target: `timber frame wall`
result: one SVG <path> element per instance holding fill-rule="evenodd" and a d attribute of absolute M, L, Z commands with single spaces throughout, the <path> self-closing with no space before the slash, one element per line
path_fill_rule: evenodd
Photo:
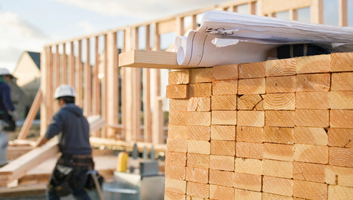
<path fill-rule="evenodd" d="M 100 131 L 95 133 L 95 137 L 118 139 L 128 142 L 144 142 L 156 144 L 165 144 L 164 117 L 162 110 L 161 83 L 161 69 L 149 69 L 119 68 L 117 41 L 118 32 L 123 32 L 123 47 L 122 52 L 138 49 L 139 39 L 139 27 L 146 26 L 146 50 L 160 50 L 160 38 L 162 34 L 174 32 L 178 35 L 184 35 L 186 30 L 184 26 L 184 18 L 191 16 L 192 22 L 190 29 L 197 30 L 196 16 L 207 10 L 215 9 L 236 12 L 237 6 L 248 4 L 249 14 L 256 14 L 264 16 L 275 16 L 276 12 L 290 11 L 290 19 L 297 20 L 296 10 L 305 7 L 311 7 L 311 22 L 316 23 L 323 23 L 323 0 L 237 0 L 218 5 L 205 8 L 169 17 L 118 28 L 93 34 L 65 40 L 45 45 L 41 54 L 41 90 L 42 94 L 41 111 L 41 132 L 43 136 L 53 114 L 58 108 L 52 98 L 56 87 L 62 84 L 68 84 L 74 86 L 78 94 L 77 104 L 84 109 L 85 115 L 100 115 L 107 120 L 107 126 Z M 339 8 L 339 23 L 342 27 L 347 25 L 347 0 L 339 0 L 340 4 Z M 94 48 L 95 64 L 91 67 L 90 62 L 91 55 L 90 40 L 95 40 Z M 143 94 L 144 120 L 143 132 L 141 132 L 141 94 Z M 104 53 L 99 54 L 99 40 L 102 36 L 104 40 Z M 100 64 L 104 75 L 102 79 L 98 78 Z M 85 63 L 81 62 L 83 53 L 87 55 Z M 82 43 L 86 43 L 85 53 L 82 47 Z M 153 45 L 149 44 L 152 33 Z M 119 99 L 121 99 L 122 108 L 119 108 Z M 70 49 L 69 55 L 65 50 Z M 118 88 L 121 83 L 121 92 Z M 62 49 L 61 55 L 58 48 Z M 121 76 L 121 82 L 118 81 Z"/>

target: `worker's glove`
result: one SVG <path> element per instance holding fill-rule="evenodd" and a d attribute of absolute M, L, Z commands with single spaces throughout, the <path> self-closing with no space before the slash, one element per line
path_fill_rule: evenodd
<path fill-rule="evenodd" d="M 18 121 L 17 120 L 19 117 L 16 111 L 14 111 L 10 112 L 10 113 L 14 121 Z"/>

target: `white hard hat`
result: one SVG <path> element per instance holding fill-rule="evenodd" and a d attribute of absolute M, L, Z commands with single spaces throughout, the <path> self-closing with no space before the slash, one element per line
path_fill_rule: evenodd
<path fill-rule="evenodd" d="M 0 68 L 0 75 L 8 75 L 12 77 L 14 76 L 9 72 L 9 70 L 5 68 L 4 68 Z"/>
<path fill-rule="evenodd" d="M 75 97 L 76 95 L 76 93 L 73 87 L 69 85 L 60 85 L 55 91 L 54 98 L 57 99 L 57 98 L 66 96 Z"/>

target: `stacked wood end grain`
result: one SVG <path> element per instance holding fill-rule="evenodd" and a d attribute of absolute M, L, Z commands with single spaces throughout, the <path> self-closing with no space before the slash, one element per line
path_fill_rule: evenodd
<path fill-rule="evenodd" d="M 237 65 L 216 66 L 212 68 L 197 69 L 170 72 L 167 93 L 170 103 L 169 130 L 167 144 L 165 176 L 166 180 L 165 200 L 181 200 L 214 199 L 223 200 L 246 199 L 252 200 L 261 199 L 269 200 L 278 199 L 353 199 L 353 53 L 339 53 L 337 54 L 314 56 Z"/>

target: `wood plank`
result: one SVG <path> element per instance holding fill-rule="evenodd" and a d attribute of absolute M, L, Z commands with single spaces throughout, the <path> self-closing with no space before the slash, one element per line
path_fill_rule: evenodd
<path fill-rule="evenodd" d="M 189 70 L 191 71 L 190 79 L 190 83 L 204 83 L 209 82 L 209 83 L 213 81 L 214 79 L 213 72 L 213 68 L 202 68 L 200 69 L 193 69 Z"/>
<path fill-rule="evenodd" d="M 188 125 L 188 112 L 170 112 L 169 115 L 169 124 L 172 125 Z"/>
<path fill-rule="evenodd" d="M 178 65 L 177 60 L 177 53 L 175 52 L 160 51 L 140 50 L 133 50 L 119 54 L 119 63 L 120 67 L 142 68 L 163 69 L 176 69 L 191 68 L 190 66 L 186 66 Z"/>
<path fill-rule="evenodd" d="M 293 144 L 294 142 L 293 135 L 294 137 L 294 128 L 273 127 L 264 127 L 264 142 L 275 143 L 289 144 Z"/>
<path fill-rule="evenodd" d="M 212 101 L 211 106 L 212 104 L 212 110 L 216 111 L 219 110 L 225 110 L 223 111 L 229 110 L 233 110 L 233 111 L 237 109 L 237 95 L 225 95 L 223 96 L 212 96 Z"/>
<path fill-rule="evenodd" d="M 234 187 L 238 189 L 243 189 L 255 191 L 261 191 L 262 187 L 262 177 L 258 175 L 246 174 L 238 173 L 234 173 Z"/>
<path fill-rule="evenodd" d="M 187 111 L 194 111 L 207 112 L 211 111 L 211 98 L 209 97 L 193 97 L 189 99 L 187 106 Z"/>
<path fill-rule="evenodd" d="M 239 67 L 239 77 L 240 79 L 245 78 L 264 78 L 266 75 L 266 66 L 265 62 L 258 62 L 256 63 L 249 63 L 241 64 Z"/>
<path fill-rule="evenodd" d="M 188 92 L 188 85 L 167 85 L 166 92 L 166 97 L 170 99 L 187 99 L 189 97 Z"/>
<path fill-rule="evenodd" d="M 335 72 L 353 71 L 353 63 L 352 65 L 353 57 L 353 53 L 332 53 L 331 56 L 331 63 L 332 71 Z"/>
<path fill-rule="evenodd" d="M 238 90 L 238 81 L 236 80 L 229 80 L 225 81 L 214 81 L 212 85 L 213 87 L 213 95 L 225 95 L 236 94 L 238 93 L 237 88 Z"/>
<path fill-rule="evenodd" d="M 190 84 L 189 87 L 189 96 L 192 97 L 208 97 L 212 96 L 212 84 L 210 83 L 198 83 L 196 84 Z"/>
<path fill-rule="evenodd" d="M 262 160 L 257 159 L 239 158 L 235 158 L 235 172 L 238 173 L 243 173 L 257 175 L 263 175 L 263 164 Z"/>
<path fill-rule="evenodd" d="M 206 141 L 191 140 L 187 140 L 187 144 L 188 152 L 191 153 L 202 154 L 209 155 L 211 151 L 211 146 L 210 142 Z"/>
<path fill-rule="evenodd" d="M 352 149 L 342 148 L 333 147 L 329 147 L 329 164 L 334 166 L 338 166 L 347 167 L 353 168 L 353 151 Z"/>
<path fill-rule="evenodd" d="M 293 180 L 288 179 L 265 176 L 263 178 L 263 192 L 274 194 L 276 194 L 286 196 L 292 196 L 293 194 Z"/>
<path fill-rule="evenodd" d="M 314 182 L 325 183 L 325 165 L 308 163 L 300 162 L 293 162 L 293 176 L 294 180 L 298 180 Z"/>
<path fill-rule="evenodd" d="M 82 100 L 83 94 L 83 73 L 82 50 L 82 40 L 78 40 L 78 53 L 76 63 L 77 61 L 77 66 L 75 76 L 76 74 L 76 86 L 75 88 L 77 93 L 76 100 L 76 104 L 80 107 L 84 106 L 83 105 L 83 98 Z M 54 86 L 57 87 L 58 85 Z M 106 62 L 106 59 L 105 60 Z"/>
<path fill-rule="evenodd" d="M 294 127 L 295 125 L 295 111 L 265 111 L 265 125 L 268 126 L 289 127 Z"/>
<path fill-rule="evenodd" d="M 317 183 L 311 182 L 294 180 L 293 185 L 293 196 L 298 197 L 310 199 L 327 199 L 328 189 L 326 184 Z"/>
<path fill-rule="evenodd" d="M 212 111 L 212 124 L 215 125 L 236 125 L 237 123 L 237 111 Z"/>
<path fill-rule="evenodd" d="M 176 166 L 172 165 L 166 165 L 165 168 L 165 177 L 171 179 L 182 181 L 185 181 L 185 177 L 186 171 L 185 167 Z"/>
<path fill-rule="evenodd" d="M 276 144 L 265 143 L 263 146 L 263 158 L 275 160 L 290 161 L 294 161 L 294 145 L 290 145 Z"/>
<path fill-rule="evenodd" d="M 266 93 L 288 93 L 295 92 L 297 88 L 297 83 L 296 76 L 286 76 L 284 77 L 267 77 L 266 80 L 266 88 L 265 86 Z"/>
<path fill-rule="evenodd" d="M 210 155 L 197 154 L 189 153 L 187 155 L 187 167 L 203 169 L 210 169 Z"/>
<path fill-rule="evenodd" d="M 213 199 L 231 200 L 234 200 L 234 189 L 230 187 L 225 187 L 211 184 L 210 187 L 210 198 Z"/>
<path fill-rule="evenodd" d="M 331 55 L 319 55 L 317 56 L 305 56 L 296 58 L 297 68 L 297 74 L 310 73 L 331 72 Z"/>
<path fill-rule="evenodd" d="M 259 127 L 247 127 L 237 126 L 236 141 L 238 142 L 257 143 L 263 143 L 264 141 L 264 129 Z"/>
<path fill-rule="evenodd" d="M 167 151 L 166 154 L 165 164 L 168 165 L 178 166 L 182 167 L 186 167 L 186 153 L 179 152 L 175 152 Z"/>
<path fill-rule="evenodd" d="M 288 58 L 290 59 L 271 60 L 269 60 L 265 62 L 266 68 L 266 75 L 267 77 L 276 76 L 282 76 L 295 75 L 296 73 L 296 59 L 294 58 Z"/>
<path fill-rule="evenodd" d="M 187 182 L 187 194 L 193 196 L 204 198 L 209 198 L 210 190 L 210 185 L 208 184 L 204 184 L 191 182 Z"/>
<path fill-rule="evenodd" d="M 263 97 L 262 99 L 261 95 L 255 94 L 244 94 L 246 95 L 239 96 L 238 101 L 238 110 L 255 110 L 256 106 L 262 101 L 263 101 Z"/>
<path fill-rule="evenodd" d="M 328 144 L 328 136 L 324 128 L 320 128 L 304 127 L 295 127 L 294 130 L 294 143 L 299 144 L 303 144 L 320 145 L 324 146 Z"/>
<path fill-rule="evenodd" d="M 166 191 L 178 194 L 186 194 L 186 181 L 175 180 L 173 179 L 166 178 L 165 181 L 165 191 Z"/>
<path fill-rule="evenodd" d="M 211 124 L 211 112 L 188 112 L 187 125 L 195 125 L 206 126 L 210 126 Z"/>
<path fill-rule="evenodd" d="M 94 115 L 99 115 L 100 113 L 100 81 L 98 76 L 99 74 L 99 62 L 100 64 L 99 57 L 99 38 L 97 35 L 95 38 L 95 57 L 94 55 L 95 60 L 95 64 L 93 68 L 93 75 L 92 79 L 93 89 L 93 111 Z M 99 133 L 98 132 L 94 134 L 97 137 Z M 72 73 L 71 69 L 71 65 L 70 66 L 70 72 L 68 73 Z M 71 78 L 72 77 L 74 76 L 70 74 Z M 70 79 L 72 82 L 74 81 Z M 73 47 L 72 50 L 70 51 L 73 51 Z M 71 62 L 69 63 L 71 64 Z"/>
<path fill-rule="evenodd" d="M 262 159 L 263 157 L 263 144 L 252 143 L 236 142 L 236 156 L 239 157 L 245 158 Z"/>
<path fill-rule="evenodd" d="M 184 140 L 188 139 L 188 127 L 186 126 L 170 125 L 168 127 L 168 138 L 177 139 L 184 139 Z"/>
<path fill-rule="evenodd" d="M 223 171 L 217 170 L 212 170 L 211 168 L 210 172 L 209 183 L 211 184 L 223 186 L 229 187 L 233 187 L 234 186 L 235 176 L 234 172 Z"/>
<path fill-rule="evenodd" d="M 333 91 L 329 93 L 330 95 L 330 100 L 329 98 L 330 104 L 330 108 L 333 109 L 353 109 L 353 91 Z"/>
<path fill-rule="evenodd" d="M 296 105 L 296 109 L 329 109 L 330 107 L 330 105 L 329 92 L 297 92 L 296 95 L 296 102 L 295 100 Z"/>
<path fill-rule="evenodd" d="M 292 200 L 295 198 L 286 196 L 272 194 L 268 193 L 262 193 L 263 198 L 261 199 L 264 200 Z"/>
<path fill-rule="evenodd" d="M 348 0 L 339 0 L 339 26 L 348 26 Z"/>
<path fill-rule="evenodd" d="M 329 110 L 297 110 L 295 111 L 296 121 L 296 126 L 309 127 L 328 127 L 330 123 L 329 124 L 330 121 Z"/>
<path fill-rule="evenodd" d="M 234 171 L 235 164 L 233 163 L 235 162 L 234 157 L 230 156 L 226 156 L 210 155 L 210 169 L 219 170 L 230 171 Z"/>
<path fill-rule="evenodd" d="M 220 126 L 215 125 L 211 126 L 211 139 L 220 140 L 231 140 L 235 141 L 236 129 L 236 127 L 234 126 Z"/>
<path fill-rule="evenodd" d="M 170 99 L 169 102 L 169 110 L 170 112 L 179 111 L 188 111 L 188 107 L 189 101 L 188 99 Z"/>
<path fill-rule="evenodd" d="M 85 116 L 89 116 L 93 114 L 91 113 L 92 105 L 92 76 L 90 60 L 90 38 L 86 38 L 86 61 L 84 69 L 84 80 L 85 84 L 84 91 L 84 110 Z M 107 117 L 107 121 L 108 120 L 111 118 Z M 109 124 L 113 124 L 109 121 L 108 122 Z M 115 86 L 114 84 L 114 87 L 118 87 L 120 86 Z M 111 108 L 114 110 L 117 110 L 113 108 Z M 66 63 L 63 64 L 66 65 Z"/>
<path fill-rule="evenodd" d="M 332 73 L 332 81 L 331 90 L 334 91 L 347 90 L 349 91 L 353 90 L 353 81 L 352 83 L 353 77 L 353 73 L 349 72 L 345 72 L 347 73 Z"/>
<path fill-rule="evenodd" d="M 234 79 L 234 80 L 238 79 L 238 69 L 239 65 L 237 64 L 232 64 L 230 65 L 226 65 L 214 66 L 213 69 L 213 74 L 214 80 L 227 80 Z"/>
<path fill-rule="evenodd" d="M 329 185 L 328 188 L 328 199 L 331 200 L 343 200 L 350 199 L 353 195 L 353 188 L 344 187 L 338 186 Z"/>
<path fill-rule="evenodd" d="M 353 128 L 353 121 L 351 120 L 353 116 L 353 111 L 351 110 L 330 110 L 330 126 L 333 128 Z"/>
<path fill-rule="evenodd" d="M 211 131 L 210 127 L 206 126 L 188 126 L 187 134 L 188 138 L 188 139 L 195 140 L 202 140 L 209 141 L 211 136 Z"/>
<path fill-rule="evenodd" d="M 174 19 L 172 20 L 160 22 L 156 25 L 158 25 L 158 34 L 163 34 L 173 32 L 175 31 L 176 24 L 176 20 Z"/>
<path fill-rule="evenodd" d="M 328 165 L 326 165 L 326 176 L 324 182 L 325 180 L 327 184 L 333 185 L 337 185 L 344 186 L 353 187 L 353 170 L 352 168 L 340 167 Z"/>
<path fill-rule="evenodd" d="M 267 13 L 274 13 L 288 10 L 292 8 L 292 9 L 299 8 L 308 7 L 311 5 L 311 1 L 302 0 L 285 2 L 273 0 L 264 0 L 262 3 L 262 12 L 266 14 Z"/>
<path fill-rule="evenodd" d="M 231 141 L 217 140 L 211 140 L 211 155 L 218 155 L 231 156 L 235 156 L 235 141 Z"/>
<path fill-rule="evenodd" d="M 238 125 L 241 126 L 246 126 L 259 127 L 263 127 L 265 123 L 265 120 L 264 111 L 238 111 Z"/>
<path fill-rule="evenodd" d="M 189 84 L 190 80 L 190 70 L 183 70 L 181 71 L 170 71 L 168 74 L 168 83 L 169 85 L 182 84 Z"/>
<path fill-rule="evenodd" d="M 352 149 L 353 147 L 353 129 L 342 129 L 330 128 L 328 132 L 328 145 L 331 146 L 348 148 Z"/>
<path fill-rule="evenodd" d="M 307 75 L 298 75 L 297 78 L 297 91 L 305 91 L 309 92 L 310 91 L 315 91 L 319 92 L 320 91 L 324 92 L 329 91 L 331 86 L 330 83 L 330 74 L 309 74 Z"/>
<path fill-rule="evenodd" d="M 189 183 L 189 181 L 200 183 L 203 183 L 207 184 L 209 180 L 209 171 L 204 169 L 195 168 L 187 167 L 186 170 L 186 179 Z"/>
<path fill-rule="evenodd" d="M 262 200 L 262 193 L 260 192 L 256 192 L 247 190 L 235 189 L 235 199 L 250 200 Z"/>
<path fill-rule="evenodd" d="M 292 162 L 286 162 L 280 161 L 263 159 L 263 175 L 268 176 L 283 178 L 293 178 L 293 167 Z"/>
<path fill-rule="evenodd" d="M 264 94 L 265 92 L 265 78 L 257 78 L 255 79 L 240 79 L 238 82 L 238 94 Z"/>
<path fill-rule="evenodd" d="M 181 152 L 186 153 L 188 149 L 188 144 L 186 140 L 180 139 L 176 139 L 168 138 L 167 141 L 167 151 L 177 152 Z"/>
<path fill-rule="evenodd" d="M 296 96 L 295 98 L 295 93 L 283 93 L 281 94 L 267 94 L 264 99 L 264 109 L 267 110 L 295 110 L 296 100 L 295 102 Z"/>

